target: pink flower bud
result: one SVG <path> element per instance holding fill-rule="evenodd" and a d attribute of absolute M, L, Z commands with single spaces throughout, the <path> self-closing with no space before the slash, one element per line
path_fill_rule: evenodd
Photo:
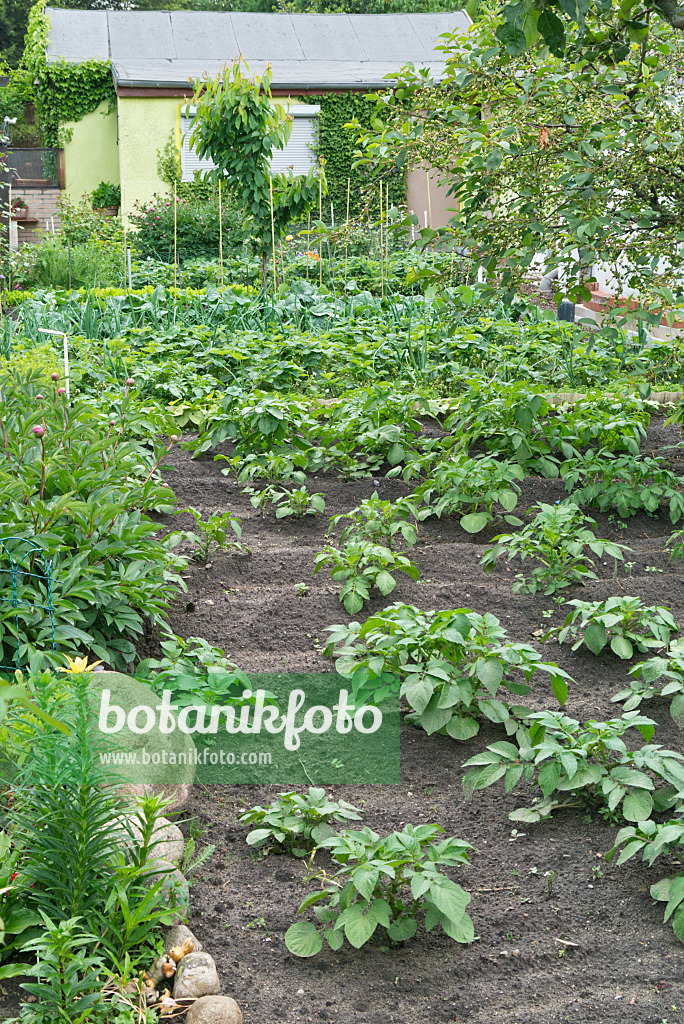
<path fill-rule="evenodd" d="M 57 393 L 58 395 L 62 395 L 66 394 L 66 389 L 67 388 L 61 387 L 57 389 Z"/>
<path fill-rule="evenodd" d="M 37 402 L 38 401 L 42 401 L 44 397 L 42 394 L 38 394 L 36 397 Z"/>
<path fill-rule="evenodd" d="M 39 425 L 33 426 L 33 432 L 36 437 L 41 438 L 45 435 L 45 428 Z"/>
<path fill-rule="evenodd" d="M 52 381 L 56 382 L 59 378 L 59 374 L 57 372 L 53 372 L 51 375 L 51 377 Z"/>
<path fill-rule="evenodd" d="M 171 435 L 170 436 L 170 441 L 174 444 L 178 442 L 179 438 L 177 434 L 173 434 Z"/>
<path fill-rule="evenodd" d="M 126 381 L 126 385 L 127 387 L 131 387 L 135 386 L 135 379 L 131 377 L 129 377 Z"/>

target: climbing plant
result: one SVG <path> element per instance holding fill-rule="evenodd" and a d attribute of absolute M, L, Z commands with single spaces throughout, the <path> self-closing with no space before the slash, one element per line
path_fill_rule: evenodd
<path fill-rule="evenodd" d="M 60 127 L 69 121 L 78 121 L 98 107 L 102 101 L 108 101 L 112 110 L 115 102 L 115 93 L 109 60 L 89 60 L 78 63 L 69 63 L 63 60 L 49 65 L 46 56 L 46 50 L 49 38 L 50 21 L 41 0 L 32 7 L 29 17 L 23 63 L 33 82 L 33 92 L 37 116 L 44 144 L 48 146 L 55 146 L 64 141 L 64 135 L 60 136 Z"/>
<path fill-rule="evenodd" d="M 350 216 L 359 216 L 367 208 L 371 216 L 378 215 L 378 187 L 379 175 L 376 169 L 366 166 L 354 167 L 354 154 L 359 148 L 357 140 L 360 130 L 370 131 L 374 106 L 362 93 L 348 93 L 342 94 L 330 93 L 300 97 L 302 102 L 319 104 L 321 109 L 317 124 L 315 147 L 316 155 L 325 157 L 325 168 L 328 187 L 328 204 L 332 202 L 337 222 L 346 217 L 347 190 L 349 180 Z M 393 166 L 382 171 L 383 184 L 388 187 L 390 204 L 398 205 L 405 202 L 405 173 Z M 344 127 L 355 119 L 361 128 L 350 128 Z"/>

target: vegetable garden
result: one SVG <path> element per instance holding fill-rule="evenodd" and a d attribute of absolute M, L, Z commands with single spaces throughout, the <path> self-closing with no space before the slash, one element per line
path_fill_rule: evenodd
<path fill-rule="evenodd" d="M 147 849 L 163 806 L 149 801 L 138 811 L 143 844 L 120 862 L 106 848 L 66 909 L 48 895 L 60 882 L 43 868 L 65 842 L 36 829 L 35 821 L 74 814 L 64 794 L 48 796 L 50 776 L 83 732 L 84 663 L 59 673 L 77 653 L 171 693 L 180 704 L 235 701 L 250 673 L 326 672 L 347 686 L 356 706 L 398 694 L 402 710 L 401 784 L 390 786 L 196 786 L 179 821 L 200 854 L 184 913 L 249 1021 L 597 1021 L 676 1021 L 684 927 L 684 794 L 681 558 L 683 497 L 679 343 L 561 324 L 526 299 L 505 309 L 475 285 L 380 297 L 353 285 L 336 293 L 301 276 L 272 296 L 243 285 L 180 290 L 30 294 L 3 320 L 2 532 L 16 564 L 30 540 L 53 566 L 49 596 L 45 573 L 20 574 L 21 615 L 2 590 L 2 665 L 21 664 L 3 724 L 3 751 L 15 766 L 6 783 L 2 910 L 4 976 L 34 972 L 38 1003 L 23 1003 L 21 1020 L 46 1021 L 47 994 L 86 1020 L 156 1020 L 163 1001 L 144 1009 L 133 994 L 177 908 L 161 879 L 144 889 Z M 117 803 L 84 745 L 76 763 L 100 798 L 90 822 L 71 825 L 87 864 L 95 821 L 109 828 Z M 47 327 L 69 335 L 70 401 L 66 396 L 61 338 L 40 332 Z M 10 1011 L 27 994 L 8 979 L 3 984 Z M 53 753 L 38 761 L 25 755 L 39 735 Z M 67 949 L 72 975 L 59 979 L 59 949 Z M 66 737 L 47 714 L 72 723 Z M 102 914 L 130 923 L 112 931 Z M 117 977 L 130 987 L 118 998 Z"/>

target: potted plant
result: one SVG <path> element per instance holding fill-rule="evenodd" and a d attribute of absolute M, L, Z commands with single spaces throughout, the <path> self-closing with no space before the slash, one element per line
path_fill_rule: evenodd
<path fill-rule="evenodd" d="M 93 192 L 91 198 L 92 204 L 94 211 L 104 216 L 112 217 L 117 215 L 119 209 L 121 198 L 121 191 L 119 186 L 112 183 L 102 181 Z"/>
<path fill-rule="evenodd" d="M 28 216 L 28 207 L 25 201 L 22 198 L 18 197 L 12 200 L 11 211 L 11 217 L 15 220 L 26 220 Z"/>

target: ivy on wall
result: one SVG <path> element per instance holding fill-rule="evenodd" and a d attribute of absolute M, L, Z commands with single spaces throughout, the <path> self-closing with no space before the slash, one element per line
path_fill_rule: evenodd
<path fill-rule="evenodd" d="M 115 109 L 115 93 L 109 60 L 88 60 L 74 65 L 64 61 L 48 64 L 46 56 L 50 25 L 42 0 L 32 7 L 29 17 L 24 56 L 24 63 L 32 78 L 36 112 L 44 144 L 48 146 L 56 146 L 66 140 L 59 126 L 70 121 L 78 121 L 97 108 L 102 101 L 108 101 L 110 109 Z"/>
<path fill-rule="evenodd" d="M 370 129 L 370 120 L 375 108 L 362 94 L 348 92 L 341 94 L 330 93 L 302 96 L 300 101 L 319 104 L 321 109 L 317 124 L 315 150 L 317 155 L 325 158 L 325 172 L 328 185 L 328 203 L 333 202 L 336 222 L 346 217 L 347 192 L 349 180 L 350 216 L 357 216 L 367 210 L 372 218 L 377 218 L 379 211 L 379 181 L 383 180 L 383 207 L 385 203 L 384 186 L 389 186 L 390 205 L 404 203 L 406 196 L 405 173 L 396 169 L 383 170 L 381 178 L 377 170 L 365 166 L 353 168 L 354 156 L 357 146 L 358 129 L 343 127 L 356 118 L 363 129 Z"/>

